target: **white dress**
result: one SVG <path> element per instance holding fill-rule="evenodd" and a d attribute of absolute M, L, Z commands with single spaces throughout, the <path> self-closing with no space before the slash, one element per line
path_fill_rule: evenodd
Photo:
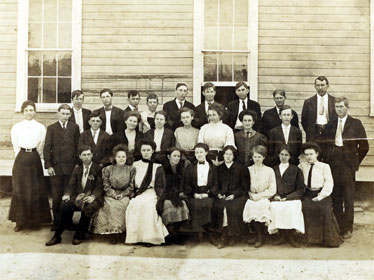
<path fill-rule="evenodd" d="M 209 123 L 202 126 L 200 130 L 198 138 L 198 142 L 204 143 L 208 145 L 210 150 L 217 150 L 221 151 L 225 146 L 230 145 L 235 146 L 235 141 L 233 131 L 229 126 L 225 124 L 221 121 L 217 123 Z"/>
<path fill-rule="evenodd" d="M 157 196 L 154 187 L 155 174 L 157 169 L 160 165 L 153 163 L 152 179 L 148 189 L 141 194 L 130 200 L 126 213 L 126 229 L 127 233 L 126 238 L 126 243 L 149 243 L 158 245 L 165 242 L 165 238 L 168 234 L 167 230 L 156 210 Z M 135 183 L 136 189 L 139 188 L 147 171 L 148 165 L 150 163 L 140 161 L 136 161 L 133 165 L 136 169 Z"/>

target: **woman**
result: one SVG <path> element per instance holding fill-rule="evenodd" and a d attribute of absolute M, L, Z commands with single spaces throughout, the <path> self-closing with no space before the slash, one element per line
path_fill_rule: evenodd
<path fill-rule="evenodd" d="M 126 164 L 128 151 L 127 146 L 120 144 L 113 149 L 113 153 L 114 163 L 102 169 L 102 175 L 104 194 L 104 202 L 103 207 L 98 210 L 93 216 L 91 224 L 91 232 L 97 234 L 108 234 L 112 235 L 111 243 L 116 244 L 122 237 L 126 229 L 125 225 L 126 210 L 128 206 L 130 199 L 134 194 L 134 183 L 136 172 L 135 168 Z"/>
<path fill-rule="evenodd" d="M 285 237 L 287 237 L 291 245 L 295 247 L 300 247 L 294 236 L 294 231 L 305 233 L 301 199 L 305 191 L 304 178 L 301 170 L 296 166 L 288 163 L 291 157 L 290 147 L 284 144 L 280 147 L 279 155 L 280 164 L 274 167 L 277 188 L 277 192 L 270 205 L 271 215 L 271 222 L 268 228 L 269 233 L 271 234 L 279 231 L 280 237 L 276 244 L 281 245 L 284 241 Z"/>
<path fill-rule="evenodd" d="M 217 198 L 214 203 L 213 215 L 215 216 L 215 226 L 221 234 L 220 240 L 217 246 L 219 249 L 225 247 L 227 244 L 231 246 L 235 244 L 235 238 L 240 236 L 243 223 L 242 215 L 245 202 L 248 198 L 247 194 L 250 182 L 248 169 L 239 163 L 235 162 L 236 154 L 236 149 L 230 145 L 223 148 L 223 153 L 224 163 L 217 168 L 218 178 L 218 188 L 214 191 Z"/>
<path fill-rule="evenodd" d="M 330 196 L 333 189 L 333 179 L 329 165 L 325 163 L 319 162 L 317 158 L 320 153 L 320 147 L 314 143 L 305 143 L 302 147 L 302 151 L 307 161 L 302 163 L 299 165 L 304 175 L 304 182 L 306 186 L 306 190 L 304 196 L 302 206 L 302 210 L 304 214 L 306 239 L 308 244 L 321 244 L 327 247 L 339 247 L 342 242 L 343 242 L 339 233 L 339 227 L 335 216 L 333 212 L 332 201 Z"/>
<path fill-rule="evenodd" d="M 155 142 L 147 139 L 142 139 L 139 144 L 142 160 L 134 162 L 133 166 L 137 169 L 135 180 L 135 197 L 130 202 L 126 215 L 126 228 L 127 230 L 126 243 L 145 243 L 146 246 L 159 245 L 165 242 L 165 238 L 168 234 L 168 232 L 156 210 L 157 196 L 154 188 L 155 184 L 155 177 L 156 171 L 160 164 L 153 163 L 151 159 L 156 147 Z"/>
<path fill-rule="evenodd" d="M 38 227 L 42 224 L 51 222 L 51 216 L 48 199 L 48 194 L 44 179 L 43 170 L 41 160 L 44 145 L 44 141 L 46 134 L 46 128 L 40 123 L 35 121 L 36 109 L 34 102 L 30 101 L 25 101 L 20 108 L 24 116 L 24 120 L 14 125 L 11 130 L 11 139 L 16 157 L 12 171 L 12 196 L 9 214 L 9 220 L 16 223 L 14 230 L 16 232 L 26 228 Z"/>
<path fill-rule="evenodd" d="M 222 122 L 222 118 L 224 114 L 224 109 L 222 105 L 216 104 L 212 104 L 209 108 L 208 113 L 209 123 L 202 126 L 198 138 L 198 142 L 207 144 L 209 148 L 209 155 L 208 160 L 212 160 L 215 165 L 219 165 L 222 161 L 221 153 L 224 147 L 228 145 L 235 146 L 234 135 L 232 129 L 227 125 Z"/>
<path fill-rule="evenodd" d="M 253 129 L 254 124 L 257 122 L 257 116 L 256 112 L 248 110 L 243 110 L 239 115 L 239 119 L 243 125 L 243 129 L 235 133 L 234 137 L 236 146 L 238 150 L 238 161 L 247 167 L 253 164 L 252 155 L 251 151 L 253 147 L 258 145 L 267 146 L 267 140 L 266 136 L 258 132 Z"/>
<path fill-rule="evenodd" d="M 251 183 L 249 193 L 248 191 L 249 198 L 246 203 L 243 213 L 243 218 L 244 222 L 253 224 L 256 234 L 256 238 L 254 246 L 256 248 L 262 247 L 263 243 L 262 228 L 264 223 L 267 227 L 271 222 L 270 203 L 270 198 L 274 196 L 276 192 L 276 183 L 274 171 L 273 169 L 263 164 L 263 162 L 267 154 L 267 149 L 263 146 L 259 145 L 254 147 L 252 150 L 252 158 L 255 164 L 249 167 Z M 253 243 L 250 238 L 247 243 Z"/>
<path fill-rule="evenodd" d="M 181 158 L 182 154 L 180 149 L 175 148 L 171 148 L 167 153 L 168 162 L 162 166 L 159 167 L 156 172 L 155 187 L 156 192 L 159 198 L 157 204 L 157 210 L 163 221 L 164 225 L 166 225 L 169 232 L 169 240 L 179 245 L 183 245 L 183 240 L 180 238 L 179 233 L 180 226 L 189 219 L 189 210 L 186 203 L 182 197 L 183 195 L 183 185 L 185 165 Z"/>

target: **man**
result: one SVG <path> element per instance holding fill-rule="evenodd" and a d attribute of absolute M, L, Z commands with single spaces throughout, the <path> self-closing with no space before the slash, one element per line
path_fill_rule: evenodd
<path fill-rule="evenodd" d="M 303 105 L 302 112 L 302 118 L 301 122 L 303 127 L 306 134 L 306 141 L 309 142 L 311 141 L 317 143 L 321 148 L 321 152 L 320 156 L 322 160 L 325 155 L 327 147 L 326 146 L 326 131 L 325 133 L 326 126 L 329 120 L 332 120 L 337 117 L 336 113 L 334 109 L 334 97 L 327 93 L 329 86 L 329 82 L 325 76 L 320 76 L 315 79 L 314 86 L 317 92 L 317 94 L 308 99 L 305 100 Z"/>
<path fill-rule="evenodd" d="M 130 90 L 128 93 L 128 99 L 129 105 L 124 109 L 124 113 L 128 112 L 129 111 L 138 111 L 138 106 L 140 102 L 140 93 L 136 90 Z"/>
<path fill-rule="evenodd" d="M 73 237 L 72 244 L 77 245 L 81 243 L 84 239 L 89 226 L 92 214 L 96 212 L 103 204 L 103 189 L 100 177 L 101 168 L 92 161 L 93 154 L 90 147 L 85 145 L 79 147 L 79 157 L 83 164 L 75 166 L 74 170 L 70 179 L 69 184 L 62 198 L 62 202 L 57 223 L 57 227 L 54 236 L 46 244 L 46 246 L 52 246 L 61 243 L 61 236 L 63 232 L 69 224 L 75 211 L 81 211 L 81 215 L 78 227 Z"/>
<path fill-rule="evenodd" d="M 154 120 L 157 107 L 159 103 L 158 96 L 154 93 L 149 93 L 146 98 L 146 102 L 148 109 L 142 112 L 141 113 L 141 127 L 140 131 L 144 133 L 145 133 L 150 130 L 155 128 L 155 122 Z"/>
<path fill-rule="evenodd" d="M 81 133 L 85 130 L 89 129 L 89 125 L 88 122 L 91 112 L 90 110 L 83 108 L 82 107 L 84 100 L 84 95 L 82 91 L 80 90 L 77 90 L 73 91 L 71 96 L 72 102 L 73 104 L 71 118 L 70 116 L 69 121 L 73 122 L 79 126 L 80 133 Z"/>
<path fill-rule="evenodd" d="M 302 139 L 302 135 L 301 130 L 291 125 L 291 121 L 293 118 L 293 111 L 291 107 L 287 105 L 285 105 L 280 108 L 280 113 L 281 125 L 274 128 L 269 132 L 269 156 L 267 160 L 269 165 L 273 166 L 279 163 L 279 159 L 278 155 L 280 151 L 280 147 L 284 144 L 288 145 L 290 148 L 291 159 L 290 157 L 289 163 L 296 165 L 299 163 L 299 156 L 301 152 Z"/>
<path fill-rule="evenodd" d="M 116 132 L 122 130 L 124 126 L 123 115 L 123 111 L 119 108 L 112 105 L 113 92 L 109 89 L 104 89 L 100 91 L 100 97 L 102 102 L 104 106 L 99 109 L 94 110 L 98 111 L 101 117 L 102 121 L 101 129 L 111 135 Z"/>
<path fill-rule="evenodd" d="M 257 113 L 257 121 L 254 126 L 254 129 L 259 132 L 261 132 L 261 111 L 259 103 L 249 99 L 249 87 L 245 82 L 241 81 L 236 84 L 235 88 L 235 92 L 239 99 L 230 102 L 227 107 L 228 111 L 228 116 L 227 123 L 233 130 L 234 128 L 234 133 L 239 131 L 243 129 L 243 125 L 239 118 L 239 114 L 244 110 L 251 110 Z"/>
<path fill-rule="evenodd" d="M 203 125 L 208 123 L 208 109 L 210 105 L 215 104 L 220 104 L 214 100 L 215 94 L 216 96 L 216 88 L 213 83 L 209 82 L 208 82 L 203 85 L 203 94 L 205 98 L 205 101 L 196 107 L 195 106 L 194 113 L 194 118 L 192 122 L 193 126 L 198 129 L 200 129 Z"/>
<path fill-rule="evenodd" d="M 89 120 L 90 129 L 86 130 L 80 135 L 79 142 L 79 147 L 84 145 L 88 145 L 91 149 L 93 156 L 92 161 L 101 167 L 105 166 L 105 161 L 108 156 L 105 151 L 107 143 L 109 139 L 109 134 L 104 131 L 100 128 L 102 121 L 101 117 L 98 111 L 94 111 L 96 112 L 91 113 Z"/>
<path fill-rule="evenodd" d="M 176 88 L 176 98 L 173 100 L 167 102 L 163 105 L 163 109 L 167 114 L 168 118 L 167 123 L 169 128 L 175 131 L 176 128 L 181 126 L 183 125 L 180 120 L 180 116 L 179 111 L 180 109 L 185 107 L 189 108 L 193 110 L 195 107 L 194 105 L 186 100 L 186 97 L 188 93 L 188 88 L 186 84 L 184 83 L 177 83 Z"/>
<path fill-rule="evenodd" d="M 358 171 L 360 164 L 366 155 L 369 149 L 368 142 L 365 130 L 360 120 L 352 117 L 348 115 L 349 102 L 347 98 L 343 97 L 335 98 L 335 110 L 338 118 L 330 121 L 327 126 L 327 137 L 329 141 L 329 153 L 327 160 L 331 167 L 334 181 L 334 187 L 332 195 L 334 213 L 337 219 L 343 239 L 347 239 L 352 236 L 354 216 L 354 200 L 355 178 L 355 172 Z"/>
<path fill-rule="evenodd" d="M 77 162 L 77 150 L 79 138 L 79 126 L 69 121 L 68 121 L 71 115 L 71 110 L 70 106 L 66 104 L 62 104 L 58 109 L 57 115 L 58 117 L 58 121 L 48 126 L 45 140 L 45 144 L 43 152 L 45 164 L 45 168 L 48 169 L 48 173 L 50 177 L 52 200 L 52 207 L 54 222 L 52 226 L 52 230 L 55 229 L 62 196 L 66 189 L 74 167 Z"/>
<path fill-rule="evenodd" d="M 262 120 L 263 128 L 263 132 L 268 138 L 270 130 L 280 125 L 281 125 L 282 122 L 280 118 L 280 108 L 284 105 L 285 105 L 286 96 L 286 92 L 282 89 L 276 89 L 273 93 L 273 99 L 276 105 L 276 106 L 271 109 L 266 110 L 263 115 Z M 293 110 L 292 111 L 293 117 L 291 121 L 291 125 L 296 127 L 299 128 L 299 121 L 297 113 Z"/>

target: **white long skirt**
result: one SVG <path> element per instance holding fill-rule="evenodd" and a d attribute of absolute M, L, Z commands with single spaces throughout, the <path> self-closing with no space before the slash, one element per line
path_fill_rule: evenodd
<path fill-rule="evenodd" d="M 281 202 L 279 201 L 275 201 L 271 202 L 270 206 L 271 216 L 271 222 L 268 228 L 270 234 L 276 233 L 280 229 L 294 229 L 301 233 L 305 233 L 304 221 L 304 217 L 302 211 L 302 204 L 300 200 L 294 200 L 292 201 L 285 201 Z"/>
<path fill-rule="evenodd" d="M 158 214 L 156 209 L 157 197 L 153 188 L 148 189 L 140 195 L 130 200 L 126 213 L 126 243 L 149 243 L 158 245 L 165 242 L 165 238 L 168 234 L 168 232 L 162 221 L 162 218 Z"/>
<path fill-rule="evenodd" d="M 263 199 L 256 201 L 255 201 L 248 199 L 245 205 L 243 213 L 243 220 L 245 223 L 249 223 L 252 221 L 260 222 L 261 223 L 265 223 L 266 226 L 268 226 L 271 220 L 270 205 L 270 201 L 267 199 Z"/>

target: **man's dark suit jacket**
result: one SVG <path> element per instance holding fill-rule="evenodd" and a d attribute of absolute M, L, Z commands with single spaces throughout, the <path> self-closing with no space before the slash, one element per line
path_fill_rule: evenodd
<path fill-rule="evenodd" d="M 182 121 L 181 123 L 180 118 L 179 109 L 176 103 L 175 99 L 172 100 L 167 102 L 163 105 L 163 109 L 167 114 L 167 122 L 168 128 L 172 129 L 174 132 L 176 128 L 183 126 Z M 191 103 L 186 100 L 185 100 L 182 108 L 186 107 L 191 109 L 194 110 L 195 106 Z"/>
<path fill-rule="evenodd" d="M 167 151 L 169 148 L 174 147 L 175 147 L 176 139 L 173 131 L 169 129 L 165 128 L 164 127 L 164 132 L 161 141 L 161 151 Z M 154 129 L 152 129 L 150 130 L 144 134 L 144 138 L 154 141 Z"/>
<path fill-rule="evenodd" d="M 113 133 L 113 134 L 124 129 L 124 123 L 123 112 L 120 108 L 113 106 L 112 107 L 111 116 L 111 120 L 110 120 Z M 101 108 L 94 110 L 99 112 L 102 119 L 102 124 L 100 128 L 105 131 L 106 129 L 106 116 L 104 107 L 101 107 Z"/>
<path fill-rule="evenodd" d="M 306 133 L 306 141 L 312 141 L 314 140 L 315 132 L 315 128 L 317 117 L 317 94 L 305 100 L 303 105 L 302 112 L 301 122 L 304 130 Z M 334 97 L 329 94 L 328 95 L 328 107 L 329 121 L 330 121 L 337 117 L 335 110 Z"/>
<path fill-rule="evenodd" d="M 304 177 L 302 171 L 295 165 L 290 164 L 288 168 L 284 172 L 282 176 L 280 173 L 279 165 L 274 167 L 275 174 L 277 186 L 277 193 L 281 198 L 285 198 L 289 200 L 301 199 L 305 191 Z"/>
<path fill-rule="evenodd" d="M 70 195 L 70 200 L 75 202 L 77 195 L 84 192 L 87 196 L 92 195 L 99 201 L 102 206 L 103 202 L 103 192 L 104 194 L 101 178 L 101 168 L 94 163 L 92 163 L 86 183 L 84 191 L 81 184 L 84 167 L 80 164 L 75 166 L 65 193 L 66 194 Z"/>
<path fill-rule="evenodd" d="M 239 99 L 230 102 L 227 107 L 228 112 L 227 121 L 226 123 L 233 129 L 234 129 L 238 117 L 239 105 Z M 257 116 L 257 120 L 254 125 L 253 127 L 256 131 L 261 132 L 262 132 L 261 118 L 261 109 L 259 103 L 256 102 L 247 98 L 247 102 L 246 107 L 247 110 L 250 110 L 255 112 Z"/>
<path fill-rule="evenodd" d="M 74 123 L 67 121 L 66 131 L 63 130 L 59 121 L 48 126 L 45 140 L 45 144 L 43 152 L 45 164 L 45 168 L 53 167 L 57 175 L 61 176 L 64 175 L 71 175 L 74 167 L 78 160 L 78 151 L 77 153 L 79 138 L 79 127 Z"/>
<path fill-rule="evenodd" d="M 359 166 L 366 155 L 369 149 L 368 141 L 365 130 L 360 120 L 352 117 L 348 115 L 345 123 L 342 135 L 343 143 L 344 155 L 346 159 L 346 163 L 350 165 L 353 170 L 357 171 L 359 168 Z M 328 162 L 333 159 L 331 157 L 332 148 L 335 143 L 335 138 L 338 122 L 337 118 L 330 121 L 327 126 L 327 137 L 329 144 L 330 149 L 328 154 L 327 161 Z"/>
<path fill-rule="evenodd" d="M 106 153 L 105 161 L 108 162 L 110 157 L 112 156 L 112 151 L 115 146 L 119 144 L 124 144 L 128 147 L 128 140 L 127 138 L 124 130 L 122 130 L 110 136 L 107 142 L 105 155 Z M 140 152 L 138 145 L 139 141 L 144 137 L 143 133 L 138 130 L 136 130 L 135 143 L 135 149 L 133 155 L 134 159 L 136 160 L 141 159 Z"/>
<path fill-rule="evenodd" d="M 200 187 L 197 185 L 198 181 L 197 174 L 197 169 L 198 163 L 194 163 L 186 167 L 184 185 L 184 193 L 188 196 L 193 198 L 194 194 L 197 193 L 208 193 L 210 197 L 214 197 L 214 193 L 217 192 L 218 186 L 218 182 L 217 169 L 213 164 L 209 164 L 210 168 L 209 169 L 207 185 L 205 186 Z"/>
<path fill-rule="evenodd" d="M 265 111 L 262 117 L 263 132 L 268 138 L 270 130 L 280 125 L 281 125 L 282 122 L 280 118 L 277 110 L 276 107 L 272 107 L 274 108 Z M 296 127 L 299 128 L 299 121 L 297 113 L 293 110 L 292 109 L 293 117 L 291 121 L 291 125 Z"/>
<path fill-rule="evenodd" d="M 268 143 L 269 147 L 269 156 L 267 162 L 271 167 L 279 163 L 278 153 L 279 155 L 281 145 L 286 144 L 286 143 L 281 125 L 277 127 L 272 129 L 269 134 L 269 139 Z M 290 126 L 289 136 L 288 141 L 288 145 L 290 148 L 291 153 L 290 164 L 295 164 L 296 166 L 299 162 L 298 158 L 301 152 L 302 139 L 302 135 L 301 130 L 293 126 Z"/>
<path fill-rule="evenodd" d="M 90 146 L 93 151 L 93 157 L 92 161 L 97 164 L 101 164 L 100 163 L 104 164 L 104 159 L 106 156 L 106 148 L 107 142 L 109 139 L 110 135 L 101 129 L 99 129 L 99 133 L 96 145 L 93 139 L 91 129 L 88 129 L 81 133 L 79 140 L 79 146 L 86 145 Z"/>
<path fill-rule="evenodd" d="M 205 109 L 205 102 L 202 102 L 202 103 L 194 108 L 194 118 L 192 122 L 192 126 L 198 129 L 200 129 L 203 125 L 208 123 L 208 117 L 207 113 Z M 213 104 L 217 104 L 221 106 L 222 106 L 221 104 L 215 101 L 214 100 Z M 224 115 L 222 119 L 225 123 L 226 116 Z"/>
<path fill-rule="evenodd" d="M 90 128 L 90 126 L 88 122 L 90 118 L 91 112 L 90 110 L 83 108 L 82 107 L 83 123 L 83 129 L 86 130 Z M 71 115 L 69 119 L 70 122 L 76 123 L 74 111 L 73 107 L 71 110 Z"/>

